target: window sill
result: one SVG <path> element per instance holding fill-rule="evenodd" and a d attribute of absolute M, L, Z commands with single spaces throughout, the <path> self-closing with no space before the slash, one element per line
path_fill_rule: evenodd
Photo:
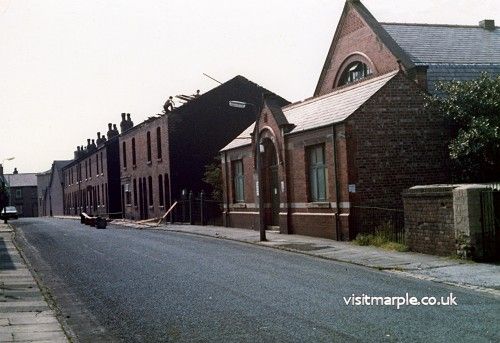
<path fill-rule="evenodd" d="M 134 168 L 134 171 L 137 167 L 138 166 L 134 164 L 132 167 L 133 170 Z"/>
<path fill-rule="evenodd" d="M 152 161 L 147 161 L 147 165 L 151 165 L 152 163 Z"/>
<path fill-rule="evenodd" d="M 133 206 L 130 204 L 126 204 L 126 207 L 130 208 Z"/>
<path fill-rule="evenodd" d="M 328 202 L 309 202 L 311 203 L 307 203 L 306 206 L 308 208 L 330 208 L 330 203 Z"/>
<path fill-rule="evenodd" d="M 163 162 L 162 161 L 162 158 L 158 158 L 157 161 L 159 163 Z"/>
<path fill-rule="evenodd" d="M 233 203 L 231 206 L 231 208 L 241 209 L 243 208 L 247 208 L 247 204 L 245 203 Z"/>
<path fill-rule="evenodd" d="M 153 208 L 154 210 L 154 206 L 150 205 L 147 207 L 152 210 Z"/>
<path fill-rule="evenodd" d="M 123 170 L 126 171 L 127 169 L 127 167 L 123 167 Z"/>

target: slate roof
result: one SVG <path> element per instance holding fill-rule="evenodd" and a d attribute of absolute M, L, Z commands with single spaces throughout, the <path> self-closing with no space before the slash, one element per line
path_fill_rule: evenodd
<path fill-rule="evenodd" d="M 500 64 L 500 31 L 498 28 L 494 30 L 487 30 L 478 26 L 443 25 L 391 23 L 381 23 L 382 26 L 396 42 L 410 57 L 415 64 L 423 64 L 427 65 L 432 63 L 459 64 Z"/>
<path fill-rule="evenodd" d="M 399 72 L 397 70 L 389 73 L 360 82 L 334 91 L 325 95 L 317 97 L 289 105 L 282 108 L 283 113 L 290 124 L 296 125 L 288 134 L 292 133 L 296 133 L 312 129 L 331 125 L 343 121 L 352 114 L 362 105 L 367 101 L 390 80 Z M 245 130 L 234 140 L 220 151 L 232 149 L 251 144 L 251 139 L 250 135 L 253 131 L 255 123 Z"/>
<path fill-rule="evenodd" d="M 37 173 L 21 173 L 17 174 L 5 174 L 4 176 L 6 180 L 10 187 L 36 187 L 37 185 Z"/>

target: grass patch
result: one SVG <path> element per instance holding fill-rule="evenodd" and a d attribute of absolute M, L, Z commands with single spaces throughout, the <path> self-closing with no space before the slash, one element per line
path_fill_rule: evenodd
<path fill-rule="evenodd" d="M 404 252 L 409 251 L 409 248 L 404 244 L 392 241 L 392 234 L 394 230 L 392 223 L 387 222 L 378 226 L 375 230 L 375 234 L 358 234 L 353 242 L 354 243 L 361 246 L 374 246 L 393 251 Z"/>

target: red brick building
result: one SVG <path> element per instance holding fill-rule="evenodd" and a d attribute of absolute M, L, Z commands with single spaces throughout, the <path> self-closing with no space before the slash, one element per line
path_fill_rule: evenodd
<path fill-rule="evenodd" d="M 261 101 L 263 94 L 269 91 L 241 76 L 236 77 L 199 96 L 163 115 L 153 117 L 123 132 L 119 137 L 122 208 L 126 218 L 135 219 L 157 218 L 163 215 L 173 202 L 180 199 L 183 191 L 197 194 L 203 190 L 209 195 L 211 187 L 202 181 L 206 165 L 213 163 L 220 150 L 255 120 L 255 112 L 251 109 L 242 110 L 229 107 L 228 101 L 236 99 L 252 102 Z M 281 105 L 288 103 L 285 99 L 278 98 Z"/>
<path fill-rule="evenodd" d="M 441 119 L 424 110 L 424 97 L 427 91 L 434 92 L 436 80 L 468 79 L 478 76 L 481 71 L 498 74 L 500 70 L 500 56 L 494 42 L 499 42 L 499 31 L 491 21 L 483 21 L 478 27 L 439 25 L 398 24 L 380 24 L 358 0 L 347 0 L 312 99 L 282 107 L 271 98 L 263 100 L 257 123 L 244 130 L 238 138 L 222 149 L 222 168 L 224 180 L 225 222 L 227 226 L 253 228 L 259 228 L 258 182 L 261 182 L 266 227 L 278 228 L 283 233 L 294 233 L 333 238 L 339 240 L 353 239 L 356 234 L 380 223 L 366 209 L 402 209 L 401 192 L 414 185 L 446 182 L 446 141 L 449 133 Z M 256 129 L 260 136 L 259 148 L 262 158 L 260 181 L 255 167 Z"/>
<path fill-rule="evenodd" d="M 119 133 L 115 125 L 109 124 L 108 128 L 107 139 L 98 133 L 97 141 L 88 139 L 86 147 L 78 147 L 73 160 L 62 168 L 64 184 L 63 188 L 64 192 L 64 213 L 67 215 L 79 215 L 82 211 L 92 215 L 101 215 L 115 217 L 121 217 L 121 203 L 119 157 L 118 137 Z"/>

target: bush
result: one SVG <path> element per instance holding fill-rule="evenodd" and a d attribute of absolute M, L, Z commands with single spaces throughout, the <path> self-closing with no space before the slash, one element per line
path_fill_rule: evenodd
<path fill-rule="evenodd" d="M 393 241 L 393 236 L 394 228 L 392 223 L 389 221 L 381 224 L 375 228 L 375 234 L 358 234 L 353 242 L 354 243 L 361 246 L 370 246 L 380 247 L 384 249 L 389 250 L 404 252 L 409 250 L 407 246 L 403 244 L 399 243 Z"/>

